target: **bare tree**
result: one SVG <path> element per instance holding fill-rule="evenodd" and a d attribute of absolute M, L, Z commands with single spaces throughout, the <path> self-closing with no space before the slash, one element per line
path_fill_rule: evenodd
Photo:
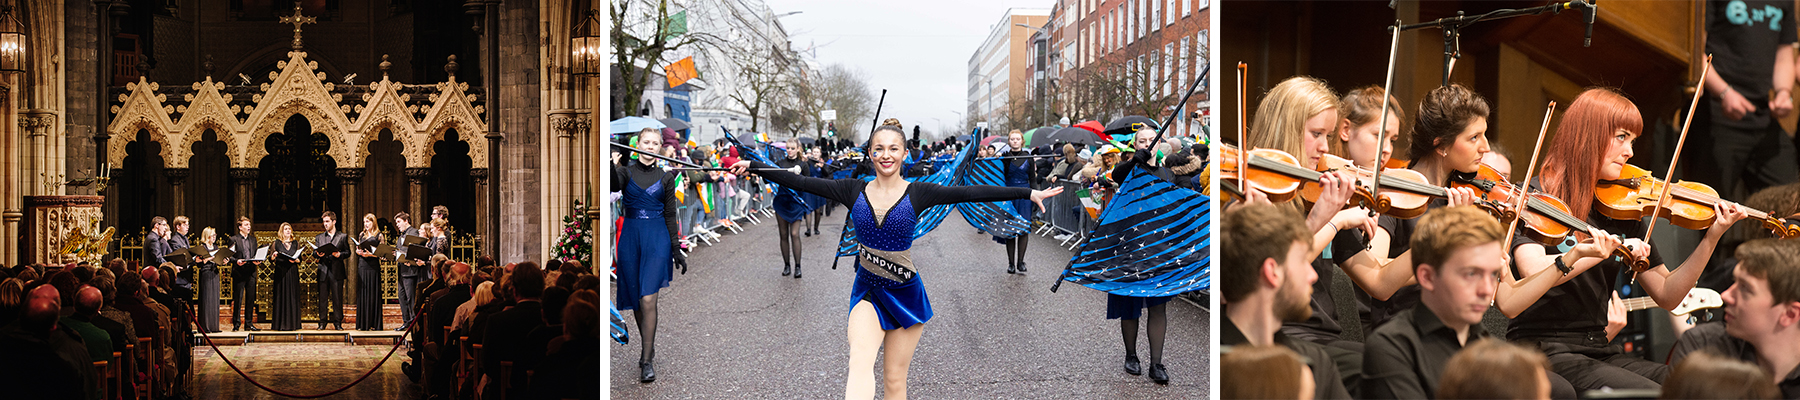
<path fill-rule="evenodd" d="M 1193 37 L 1199 30 L 1198 25 L 1175 24 L 1148 34 L 1127 47 L 1107 54 L 1062 79 L 1060 90 L 1066 93 L 1064 106 L 1071 111 L 1070 119 L 1108 120 L 1128 115 L 1147 116 L 1160 121 L 1180 99 L 1187 86 L 1182 84 L 1201 78 L 1190 71 L 1183 82 L 1180 68 L 1191 69 L 1198 63 L 1207 62 L 1207 44 L 1198 40 L 1189 40 L 1187 48 L 1182 48 L 1181 39 L 1164 43 L 1164 37 L 1184 38 Z M 1196 99 L 1206 99 L 1203 90 L 1196 95 Z"/>
<path fill-rule="evenodd" d="M 671 1 L 667 0 L 618 0 L 612 2 L 610 9 L 612 23 L 611 38 L 616 76 L 614 80 L 613 118 L 635 115 L 640 111 L 637 105 L 643 94 L 653 82 L 649 78 L 650 69 L 663 64 L 664 54 L 691 47 L 702 47 L 718 42 L 717 37 L 706 33 L 686 32 L 676 32 L 669 22 Z"/>

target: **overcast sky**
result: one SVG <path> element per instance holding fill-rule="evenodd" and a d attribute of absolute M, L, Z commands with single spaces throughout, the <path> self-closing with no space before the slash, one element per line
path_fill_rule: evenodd
<path fill-rule="evenodd" d="M 919 0 L 897 1 L 789 0 L 764 0 L 776 15 L 798 10 L 802 13 L 780 18 L 797 51 L 816 46 L 816 58 L 821 68 L 838 62 L 865 72 L 875 99 L 879 99 L 881 89 L 888 89 L 886 103 L 881 112 L 881 118 L 897 118 L 908 127 L 922 124 L 925 132 L 934 132 L 939 125 L 956 126 L 967 106 L 967 62 L 1009 8 L 1051 8 L 1056 0 Z"/>

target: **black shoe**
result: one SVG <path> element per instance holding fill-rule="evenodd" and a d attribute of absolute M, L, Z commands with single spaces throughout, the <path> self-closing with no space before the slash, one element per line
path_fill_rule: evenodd
<path fill-rule="evenodd" d="M 1162 385 L 1168 384 L 1169 379 L 1163 364 L 1156 363 L 1151 365 L 1149 373 L 1151 379 L 1154 383 Z"/>
<path fill-rule="evenodd" d="M 653 368 L 653 364 L 648 362 L 640 362 L 640 367 L 641 371 L 640 376 L 640 382 L 645 383 L 653 382 L 657 379 Z"/>
<path fill-rule="evenodd" d="M 393 329 L 393 331 L 400 332 L 405 331 L 405 327 L 404 325 L 401 327 Z"/>
<path fill-rule="evenodd" d="M 801 273 L 801 269 L 799 265 L 795 265 L 793 269 L 793 278 L 798 279 L 802 277 Z"/>
<path fill-rule="evenodd" d="M 321 323 L 316 327 L 316 330 L 326 330 L 326 328 L 325 324 Z"/>
<path fill-rule="evenodd" d="M 812 231 L 808 231 L 803 234 L 805 238 L 806 237 L 810 237 L 812 235 Z"/>
<path fill-rule="evenodd" d="M 247 331 L 261 331 L 261 329 L 256 327 L 254 324 L 247 324 L 245 327 Z"/>
<path fill-rule="evenodd" d="M 784 264 L 784 268 L 782 273 L 781 276 L 790 276 L 792 273 L 792 266 L 787 264 Z"/>
<path fill-rule="evenodd" d="M 1134 355 L 1128 355 L 1125 361 L 1124 368 L 1127 373 L 1133 375 L 1141 375 L 1142 371 L 1139 359 Z"/>
<path fill-rule="evenodd" d="M 231 331 L 236 331 L 241 330 L 241 325 L 237 324 L 233 324 Z"/>
<path fill-rule="evenodd" d="M 1017 266 L 1017 270 L 1020 274 L 1026 272 L 1026 264 L 1024 261 L 1020 261 Z"/>
<path fill-rule="evenodd" d="M 1012 265 L 1009 264 L 1007 271 L 1008 274 L 1016 274 L 1016 266 Z"/>

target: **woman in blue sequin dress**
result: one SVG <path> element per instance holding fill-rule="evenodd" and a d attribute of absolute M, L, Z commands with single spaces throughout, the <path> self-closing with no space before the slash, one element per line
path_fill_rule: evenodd
<path fill-rule="evenodd" d="M 868 182 L 857 179 L 830 180 L 804 177 L 790 172 L 763 170 L 772 166 L 746 160 L 733 165 L 734 172 L 743 173 L 749 168 L 758 168 L 757 174 L 778 184 L 818 195 L 848 207 L 860 246 L 848 322 L 848 339 L 850 351 L 850 370 L 845 391 L 847 399 L 868 399 L 874 396 L 874 363 L 877 355 L 886 346 L 883 369 L 889 376 L 884 392 L 886 398 L 906 398 L 905 376 L 915 348 L 932 311 L 909 251 L 918 214 L 933 206 L 965 202 L 983 202 L 1028 199 L 1038 203 L 1061 192 L 1060 188 L 1037 192 L 1027 188 L 987 186 L 944 186 L 906 181 L 900 174 L 907 156 L 903 132 L 897 120 L 889 119 L 872 134 L 868 153 L 876 171 L 876 179 Z"/>
<path fill-rule="evenodd" d="M 651 158 L 641 156 L 635 160 L 625 160 L 615 153 L 612 181 L 613 190 L 622 191 L 621 207 L 623 219 L 617 251 L 617 297 L 615 302 L 618 310 L 634 310 L 633 315 L 639 329 L 638 339 L 642 348 L 640 355 L 640 380 L 647 383 L 656 380 L 653 365 L 655 332 L 657 321 L 657 294 L 661 288 L 669 287 L 674 262 L 683 256 L 677 251 L 680 239 L 676 211 L 680 204 L 675 198 L 675 176 L 654 165 Z M 638 132 L 636 147 L 656 155 L 662 150 L 662 133 L 654 128 Z"/>

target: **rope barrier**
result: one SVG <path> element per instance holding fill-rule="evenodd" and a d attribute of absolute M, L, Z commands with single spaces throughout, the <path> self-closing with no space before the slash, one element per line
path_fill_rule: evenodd
<path fill-rule="evenodd" d="M 283 392 L 270 387 L 250 377 L 228 358 L 224 354 L 212 340 L 204 329 L 200 329 L 202 336 L 206 341 L 209 347 L 229 366 L 240 376 L 253 385 L 267 392 L 287 397 L 308 399 L 329 396 L 342 392 L 364 381 L 388 361 L 397 349 L 406 343 L 404 335 L 395 344 L 382 359 L 379 363 L 352 382 L 340 388 L 319 394 L 311 395 L 300 395 Z M 407 323 L 402 332 L 410 331 L 411 327 L 421 318 L 414 318 L 411 322 Z M 190 314 L 196 326 L 200 326 L 197 314 L 192 312 L 192 306 L 190 306 Z"/>

